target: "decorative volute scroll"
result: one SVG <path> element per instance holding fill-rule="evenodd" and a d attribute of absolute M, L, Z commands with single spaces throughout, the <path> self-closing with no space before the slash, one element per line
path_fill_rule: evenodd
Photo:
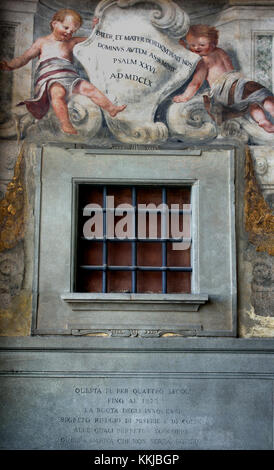
<path fill-rule="evenodd" d="M 245 197 L 245 204 L 244 208 L 245 214 L 245 228 L 248 233 L 249 241 L 256 246 L 256 251 L 266 252 L 271 255 L 274 255 L 274 216 L 269 206 L 265 200 L 261 192 L 255 176 L 252 159 L 249 147 L 247 145 L 246 150 L 246 161 L 245 176 L 246 180 Z"/>
<path fill-rule="evenodd" d="M 0 252 L 15 247 L 18 242 L 23 239 L 24 233 L 25 213 L 26 193 L 24 179 L 24 150 L 22 145 L 22 147 L 17 160 L 14 171 L 14 176 L 9 184 L 8 184 L 5 196 L 0 202 Z"/>
<path fill-rule="evenodd" d="M 174 103 L 169 107 L 167 115 L 167 120 L 170 132 L 172 137 L 176 137 L 189 144 L 196 143 L 204 143 L 217 137 L 218 129 L 214 120 L 210 117 L 205 108 L 201 95 L 193 98 L 190 102 Z"/>
<path fill-rule="evenodd" d="M 187 14 L 171 0 L 155 0 L 145 4 L 139 0 L 102 0 L 98 5 L 95 11 L 95 16 L 99 17 L 99 22 L 94 28 L 90 37 L 84 42 L 77 45 L 74 50 L 75 55 L 85 69 L 90 81 L 111 99 L 117 105 L 127 104 L 127 108 L 113 118 L 105 111 L 104 115 L 109 129 L 118 140 L 125 143 L 140 143 L 144 144 L 165 142 L 168 138 L 169 134 L 166 124 L 162 122 L 154 122 L 155 114 L 159 104 L 177 89 L 181 87 L 192 74 L 200 58 L 179 44 L 178 39 L 187 33 L 189 26 L 189 19 Z"/>
<path fill-rule="evenodd" d="M 90 139 L 94 137 L 100 129 L 102 125 L 102 114 L 98 106 L 93 103 L 88 97 L 79 95 L 73 95 L 68 104 L 68 108 L 71 121 L 76 129 L 79 131 L 82 139 L 87 137 Z"/>
<path fill-rule="evenodd" d="M 152 11 L 150 19 L 152 24 L 157 28 L 175 38 L 180 38 L 186 35 L 190 25 L 189 16 L 177 5 L 171 0 L 154 0 L 150 2 L 155 4 L 160 8 Z M 115 4 L 121 8 L 127 8 L 138 3 L 143 3 L 144 0 L 102 0 L 95 9 L 95 17 L 101 18 L 105 9 Z"/>

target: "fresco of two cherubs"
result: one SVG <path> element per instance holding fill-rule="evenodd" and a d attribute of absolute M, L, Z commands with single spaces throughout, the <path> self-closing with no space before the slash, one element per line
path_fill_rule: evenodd
<path fill-rule="evenodd" d="M 82 18 L 76 11 L 69 9 L 62 9 L 55 13 L 50 23 L 51 31 L 49 35 L 37 39 L 30 48 L 20 56 L 9 61 L 3 60 L 0 64 L 0 70 L 11 71 L 21 68 L 34 58 L 38 58 L 34 82 L 34 97 L 18 104 L 25 105 L 30 113 L 37 119 L 42 119 L 47 113 L 51 106 L 60 123 L 61 131 L 67 134 L 77 134 L 77 131 L 71 122 L 67 104 L 69 96 L 73 94 L 80 94 L 88 97 L 97 105 L 107 112 L 112 118 L 125 110 L 127 104 L 121 103 L 117 105 L 113 104 L 102 91 L 97 88 L 90 82 L 80 77 L 73 64 L 73 48 L 88 38 L 73 36 L 82 24 Z M 190 82 L 183 93 L 173 97 L 173 102 L 178 103 L 190 101 L 194 97 L 205 81 L 209 84 L 210 92 L 204 96 L 204 102 L 207 112 L 215 119 L 211 112 L 211 103 L 221 104 L 228 117 L 236 117 L 249 113 L 255 123 L 268 133 L 274 133 L 274 125 L 272 121 L 274 117 L 274 97 L 271 91 L 255 81 L 243 77 L 241 73 L 236 71 L 228 54 L 222 49 L 218 47 L 218 40 L 219 32 L 212 26 L 198 24 L 190 27 L 186 36 L 179 41 L 182 47 L 187 48 L 201 57 L 197 65 Z M 98 23 L 99 19 L 94 17 L 92 21 L 92 28 Z"/>

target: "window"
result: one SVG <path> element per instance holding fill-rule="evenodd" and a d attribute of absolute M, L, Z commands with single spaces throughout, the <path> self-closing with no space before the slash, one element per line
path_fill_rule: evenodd
<path fill-rule="evenodd" d="M 191 187 L 153 186 L 98 186 L 87 184 L 81 184 L 77 186 L 78 202 L 77 259 L 75 292 L 130 293 L 190 293 L 192 268 L 191 261 L 191 204 Z"/>
<path fill-rule="evenodd" d="M 236 334 L 236 276 L 235 253 L 234 180 L 234 151 L 226 149 L 189 150 L 115 151 L 67 148 L 48 145 L 42 149 L 37 173 L 36 246 L 33 328 L 35 334 L 146 336 L 160 336 L 167 334 L 194 336 L 232 336 Z M 178 219 L 177 229 L 171 227 L 172 216 Z M 113 215 L 112 230 L 105 220 Z M 172 248 L 173 244 L 185 245 L 183 250 Z M 149 221 L 154 217 L 151 235 L 149 231 Z M 179 214 L 175 209 L 172 205 L 179 204 Z M 183 242 L 177 242 L 183 233 Z M 139 220 L 147 221 L 143 227 Z M 191 226 L 191 233 L 184 229 Z M 161 203 L 165 209 L 159 212 Z M 167 230 L 162 232 L 162 224 Z M 111 200 L 106 204 L 108 195 Z"/>

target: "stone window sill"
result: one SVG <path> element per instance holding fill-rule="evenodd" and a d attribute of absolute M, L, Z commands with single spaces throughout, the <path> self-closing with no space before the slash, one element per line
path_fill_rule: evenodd
<path fill-rule="evenodd" d="M 69 305 L 73 311 L 96 310 L 99 308 L 110 308 L 114 310 L 122 308 L 124 310 L 136 310 L 136 308 L 146 310 L 149 304 L 151 309 L 155 308 L 159 311 L 175 310 L 180 312 L 195 312 L 199 310 L 200 305 L 204 305 L 209 300 L 208 295 L 204 294 L 143 294 L 121 293 L 111 293 L 107 294 L 95 293 L 64 293 L 60 298 Z"/>

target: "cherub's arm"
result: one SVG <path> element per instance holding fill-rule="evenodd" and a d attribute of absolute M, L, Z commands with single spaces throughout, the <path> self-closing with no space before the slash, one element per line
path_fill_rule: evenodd
<path fill-rule="evenodd" d="M 233 70 L 234 68 L 233 63 L 232 65 L 232 61 L 230 57 L 224 50 L 219 48 L 219 51 L 220 49 L 222 55 L 222 59 L 224 62 L 227 68 L 228 69 L 229 69 Z"/>
<path fill-rule="evenodd" d="M 83 42 L 88 38 L 86 37 L 75 37 L 74 39 L 73 37 L 74 45 L 75 45 L 79 43 Z M 97 17 L 93 17 L 92 22 L 92 29 L 94 29 L 94 28 L 99 22 L 99 18 Z"/>
<path fill-rule="evenodd" d="M 203 83 L 207 76 L 207 71 L 208 73 L 207 67 L 203 59 L 198 63 L 192 79 L 183 94 L 175 96 L 173 99 L 174 102 L 186 102 L 190 100 L 196 93 L 199 89 Z"/>
<path fill-rule="evenodd" d="M 9 71 L 11 71 L 19 68 L 25 65 L 31 60 L 40 55 L 41 47 L 41 40 L 39 39 L 33 43 L 33 45 L 20 56 L 13 59 L 9 61 L 4 60 L 0 62 L 0 70 Z"/>
<path fill-rule="evenodd" d="M 73 41 L 73 46 L 79 43 L 83 42 L 89 38 L 85 37 L 75 37 L 71 40 Z"/>

